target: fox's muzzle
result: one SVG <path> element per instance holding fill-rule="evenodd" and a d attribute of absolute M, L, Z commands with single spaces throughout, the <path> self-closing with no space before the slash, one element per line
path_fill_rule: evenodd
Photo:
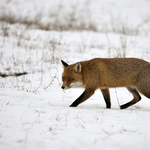
<path fill-rule="evenodd" d="M 63 86 L 62 84 L 61 88 L 64 90 L 66 90 L 70 88 L 72 87 Z"/>

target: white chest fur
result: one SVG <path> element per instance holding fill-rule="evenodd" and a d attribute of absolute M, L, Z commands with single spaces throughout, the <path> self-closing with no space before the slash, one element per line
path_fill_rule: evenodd
<path fill-rule="evenodd" d="M 72 88 L 84 88 L 86 86 L 83 86 L 82 82 L 79 81 L 75 83 L 71 83 L 70 86 Z"/>

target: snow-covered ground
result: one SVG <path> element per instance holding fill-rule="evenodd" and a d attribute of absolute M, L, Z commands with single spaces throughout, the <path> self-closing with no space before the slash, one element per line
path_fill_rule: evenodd
<path fill-rule="evenodd" d="M 68 63 L 72 63 L 97 57 L 135 57 L 150 61 L 150 0 L 123 0 L 119 1 L 115 0 L 107 0 L 103 1 L 95 0 L 84 0 L 80 1 L 68 0 L 61 1 L 57 0 L 53 1 L 41 0 L 0 0 L 0 73 L 28 72 L 28 74 L 20 77 L 14 77 L 0 78 L 0 150 L 38 150 L 42 149 L 47 150 L 78 150 L 82 149 L 89 150 L 97 150 L 101 149 L 116 150 L 124 150 L 128 149 L 135 150 L 148 150 L 150 146 L 150 100 L 143 96 L 141 101 L 135 105 L 124 110 L 120 110 L 119 106 L 131 100 L 133 96 L 124 88 L 110 89 L 112 105 L 112 109 L 106 109 L 104 100 L 99 90 L 88 100 L 76 108 L 70 108 L 69 106 L 83 91 L 83 89 L 72 89 L 64 92 L 61 88 L 61 76 L 63 69 L 60 60 L 62 59 Z M 66 24 L 61 26 L 65 29 L 54 28 L 54 25 L 47 31 L 38 26 L 44 24 L 49 25 L 55 18 L 57 13 L 58 24 L 68 20 L 68 15 L 73 16 L 75 20 L 71 20 L 78 24 L 86 22 L 81 28 Z M 28 22 L 17 23 L 16 19 L 25 16 Z M 40 15 L 40 23 L 38 19 L 29 26 L 29 20 Z M 94 22 L 94 26 L 88 26 L 93 24 Z M 96 28 L 96 32 L 92 31 Z"/>

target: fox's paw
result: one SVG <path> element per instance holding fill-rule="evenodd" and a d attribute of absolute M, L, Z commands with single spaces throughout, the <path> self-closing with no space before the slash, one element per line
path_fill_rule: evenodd
<path fill-rule="evenodd" d="M 106 107 L 107 109 L 111 109 L 111 105 L 107 105 Z"/>
<path fill-rule="evenodd" d="M 76 107 L 76 106 L 72 104 L 68 107 Z"/>
<path fill-rule="evenodd" d="M 120 109 L 127 109 L 125 108 L 130 107 L 125 104 L 123 105 L 122 106 L 121 104 Z"/>

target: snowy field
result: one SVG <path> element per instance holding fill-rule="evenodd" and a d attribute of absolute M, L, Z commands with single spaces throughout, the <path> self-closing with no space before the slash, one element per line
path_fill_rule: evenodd
<path fill-rule="evenodd" d="M 70 64 L 78 61 L 91 59 L 97 57 L 105 58 L 114 57 L 132 57 L 141 58 L 150 62 L 150 0 L 107 0 L 103 1 L 99 0 L 54 0 L 0 0 L 0 73 L 8 74 L 22 72 L 27 72 L 28 74 L 18 77 L 10 77 L 4 78 L 0 77 L 0 150 L 84 150 L 127 150 L 148 150 L 150 146 L 150 100 L 143 96 L 141 101 L 135 105 L 124 110 L 120 110 L 119 106 L 131 100 L 133 96 L 124 88 L 110 89 L 112 105 L 112 109 L 106 109 L 104 100 L 99 90 L 88 100 L 76 108 L 70 108 L 69 105 L 82 93 L 84 89 L 71 89 L 64 92 L 61 88 L 61 76 L 63 69 L 61 63 L 61 59 Z"/>

